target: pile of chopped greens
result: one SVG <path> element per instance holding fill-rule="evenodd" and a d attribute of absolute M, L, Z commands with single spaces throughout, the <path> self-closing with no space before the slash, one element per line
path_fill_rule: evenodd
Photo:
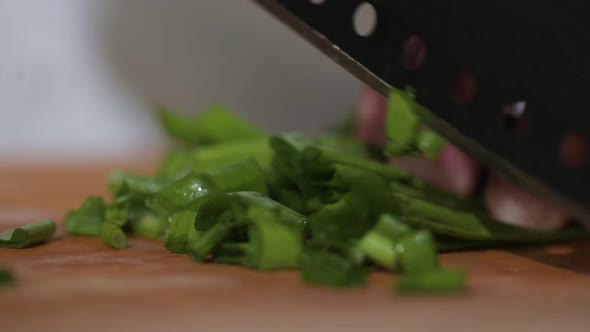
<path fill-rule="evenodd" d="M 444 140 L 428 129 L 422 130 L 413 96 L 396 90 L 391 96 L 387 124 L 389 143 L 376 157 L 373 149 L 356 142 L 349 123 L 322 136 L 310 137 L 299 134 L 268 135 L 225 109 L 216 108 L 190 119 L 163 108 L 159 110 L 161 123 L 169 136 L 183 144 L 168 153 L 155 176 L 143 176 L 119 171 L 112 173 L 108 185 L 113 198 L 106 202 L 100 197 L 88 197 L 80 208 L 69 212 L 65 220 L 66 232 L 73 235 L 98 237 L 111 248 L 125 249 L 130 235 L 160 240 L 170 252 L 190 256 L 195 262 L 239 265 L 256 270 L 299 270 L 305 283 L 338 287 L 364 286 L 370 271 L 381 270 L 398 274 L 394 288 L 403 293 L 428 292 L 457 292 L 465 289 L 465 274 L 460 270 L 446 269 L 440 265 L 437 254 L 441 252 L 519 244 L 539 244 L 583 238 L 588 235 L 575 225 L 553 233 L 541 233 L 517 228 L 497 222 L 487 215 L 480 201 L 456 196 L 430 187 L 407 173 L 382 162 L 384 155 L 424 155 L 433 159 L 445 144 Z M 0 246 L 20 247 L 39 242 L 38 234 L 50 234 L 48 225 L 31 227 L 29 237 L 16 232 L 10 236 L 0 235 Z"/>

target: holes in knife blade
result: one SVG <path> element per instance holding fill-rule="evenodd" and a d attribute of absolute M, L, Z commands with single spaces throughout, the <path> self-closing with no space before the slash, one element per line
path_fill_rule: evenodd
<path fill-rule="evenodd" d="M 409 70 L 415 70 L 420 68 L 424 63 L 426 59 L 427 52 L 427 48 L 425 43 L 422 38 L 416 35 L 412 35 L 405 41 L 403 47 L 402 52 L 402 56 L 401 60 L 404 67 Z"/>
<path fill-rule="evenodd" d="M 325 3 L 327 1 L 325 0 L 310 0 L 311 3 L 316 5 L 320 5 Z"/>
<path fill-rule="evenodd" d="M 527 101 L 518 101 L 513 103 L 505 105 L 502 109 L 502 119 L 506 127 L 511 131 L 518 136 L 522 136 L 528 131 L 530 124 L 531 117 L 530 116 L 530 112 L 527 111 Z"/>
<path fill-rule="evenodd" d="M 356 32 L 359 36 L 366 37 L 370 36 L 374 31 L 376 27 L 377 23 L 377 14 L 376 10 L 374 6 L 367 2 L 363 2 L 356 8 L 353 14 L 353 26 Z"/>
<path fill-rule="evenodd" d="M 580 169 L 586 166 L 588 162 L 589 144 L 587 139 L 581 134 L 574 133 L 570 133 L 563 138 L 559 147 L 559 153 L 560 159 L 563 165 L 570 169 L 575 170 Z"/>
<path fill-rule="evenodd" d="M 478 91 L 478 82 L 475 76 L 472 71 L 466 70 L 460 70 L 455 76 L 453 82 L 451 95 L 455 103 L 462 105 L 470 104 L 474 100 L 477 95 Z"/>

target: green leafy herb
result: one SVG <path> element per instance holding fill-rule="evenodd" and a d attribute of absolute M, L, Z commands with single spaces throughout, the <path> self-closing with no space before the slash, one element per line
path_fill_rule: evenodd
<path fill-rule="evenodd" d="M 34 223 L 10 230 L 0 234 L 0 247 L 5 248 L 21 249 L 33 246 L 50 240 L 53 236 L 56 230 L 56 226 L 55 221 L 49 220 Z"/>

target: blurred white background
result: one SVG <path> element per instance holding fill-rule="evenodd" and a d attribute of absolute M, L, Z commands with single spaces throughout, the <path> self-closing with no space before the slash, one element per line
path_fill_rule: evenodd
<path fill-rule="evenodd" d="M 25 160 L 125 158 L 135 157 L 161 146 L 166 142 L 160 133 L 152 111 L 154 104 L 164 104 L 185 112 L 197 112 L 213 104 L 224 104 L 269 131 L 299 130 L 314 133 L 353 109 L 359 82 L 249 0 L 0 0 L 0 160 Z"/>

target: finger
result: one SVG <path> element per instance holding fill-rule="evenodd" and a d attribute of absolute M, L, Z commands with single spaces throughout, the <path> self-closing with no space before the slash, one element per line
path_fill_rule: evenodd
<path fill-rule="evenodd" d="M 395 157 L 391 159 L 391 164 L 404 169 L 432 185 L 444 190 L 463 195 L 468 195 L 475 189 L 480 172 L 480 168 L 474 160 L 456 148 L 448 145 L 442 150 L 438 160 L 433 161 L 422 158 Z M 358 137 L 365 143 L 384 145 L 387 141 L 385 131 L 385 122 L 387 107 L 387 99 L 365 85 L 361 91 L 359 103 L 359 125 L 357 129 Z"/>
<path fill-rule="evenodd" d="M 359 108 L 357 134 L 362 142 L 378 145 L 385 145 L 386 141 L 385 128 L 385 121 L 387 104 L 387 100 L 382 96 L 367 86 L 363 86 L 360 95 L 358 109 Z"/>
<path fill-rule="evenodd" d="M 442 150 L 437 160 L 430 160 L 420 157 L 392 157 L 390 163 L 394 166 L 401 168 L 407 171 L 435 187 L 461 195 L 469 195 L 475 190 L 481 169 L 477 162 L 455 147 L 447 144 Z"/>
<path fill-rule="evenodd" d="M 533 229 L 541 231 L 549 231 L 558 229 L 565 225 L 567 221 L 566 215 L 550 202 L 533 197 L 528 193 L 510 184 L 496 176 L 492 176 L 489 181 L 485 190 L 485 202 L 492 216 L 497 219 L 506 223 L 525 228 Z"/>

